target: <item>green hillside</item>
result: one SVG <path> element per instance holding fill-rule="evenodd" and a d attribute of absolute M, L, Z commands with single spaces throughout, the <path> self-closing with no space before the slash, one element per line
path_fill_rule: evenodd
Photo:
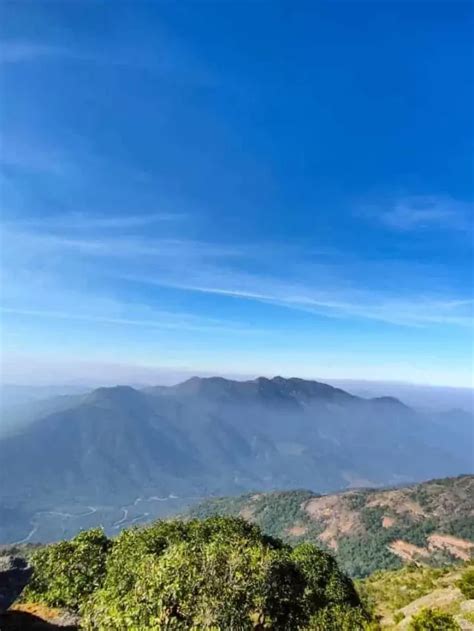
<path fill-rule="evenodd" d="M 361 581 L 357 585 L 363 599 L 383 629 L 409 629 L 413 619 L 424 610 L 433 609 L 452 616 L 462 630 L 474 630 L 474 564 L 469 564 L 439 568 L 410 565 L 396 571 L 380 571 Z"/>
<path fill-rule="evenodd" d="M 397 569 L 407 562 L 415 562 L 426 565 L 440 566 L 470 559 L 474 549 L 474 476 L 465 475 L 454 478 L 445 478 L 401 488 L 378 490 L 353 490 L 337 494 L 320 496 L 309 491 L 293 491 L 247 494 L 235 497 L 210 499 L 190 509 L 191 517 L 206 517 L 217 514 L 240 516 L 260 526 L 264 532 L 293 544 L 306 541 L 313 542 L 333 552 L 344 570 L 354 577 L 363 577 L 379 569 Z"/>

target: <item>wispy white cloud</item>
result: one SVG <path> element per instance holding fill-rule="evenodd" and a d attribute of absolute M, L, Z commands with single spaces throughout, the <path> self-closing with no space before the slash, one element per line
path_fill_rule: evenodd
<path fill-rule="evenodd" d="M 461 231 L 472 231 L 473 226 L 472 222 L 474 205 L 444 196 L 409 196 L 395 200 L 387 206 L 371 209 L 369 214 L 389 228 L 401 231 L 410 231 L 434 229 Z"/>
<path fill-rule="evenodd" d="M 66 50 L 62 48 L 32 41 L 20 40 L 5 40 L 0 43 L 0 64 L 10 64 L 47 58 L 67 54 Z"/>
<path fill-rule="evenodd" d="M 137 264 L 142 267 L 147 261 L 164 264 L 165 268 L 169 266 L 186 265 L 198 261 L 202 262 L 208 259 L 234 258 L 250 254 L 251 250 L 241 246 L 207 242 L 188 239 L 154 238 L 130 235 L 130 228 L 146 226 L 150 223 L 157 223 L 158 219 L 147 221 L 145 217 L 130 217 L 128 222 L 111 216 L 109 219 L 92 219 L 90 225 L 85 221 L 75 226 L 71 224 L 71 230 L 81 227 L 93 232 L 93 235 L 73 236 L 57 230 L 45 231 L 36 231 L 23 224 L 4 223 L 0 235 L 8 251 L 15 250 L 15 257 L 21 256 L 21 250 L 32 256 L 45 256 L 57 254 L 67 256 L 68 253 L 87 257 L 101 257 L 117 261 L 124 260 L 127 265 Z M 102 228 L 125 228 L 128 234 L 111 237 L 104 237 L 97 233 Z M 31 228 L 37 225 L 34 221 Z M 55 228 L 61 228 L 56 223 Z M 43 227 L 48 225 L 46 221 Z"/>
<path fill-rule="evenodd" d="M 286 250 L 259 248 L 257 244 L 227 244 L 168 238 L 123 236 L 100 236 L 101 228 L 105 227 L 100 218 L 91 216 L 90 232 L 76 236 L 72 226 L 21 227 L 7 226 L 3 233 L 9 278 L 21 278 L 19 270 L 24 272 L 19 295 L 12 281 L 8 282 L 10 300 L 2 302 L 10 309 L 36 309 L 53 317 L 71 317 L 75 312 L 91 318 L 150 325 L 156 316 L 141 309 L 135 314 L 132 310 L 100 303 L 94 294 L 126 285 L 173 288 L 177 290 L 257 302 L 330 318 L 362 319 L 412 327 L 436 325 L 466 327 L 473 326 L 473 304 L 470 296 L 457 296 L 448 291 L 440 291 L 439 283 L 429 283 L 423 276 L 422 291 L 399 287 L 392 291 L 358 283 L 351 278 L 349 266 L 334 265 L 330 262 L 305 263 L 304 251 L 298 253 L 295 266 L 288 258 Z M 87 284 L 90 294 L 69 300 L 70 286 Z M 117 226 L 140 224 L 141 216 L 130 216 L 121 222 L 117 217 Z M 41 273 L 53 280 L 55 300 L 51 299 L 51 291 L 41 283 Z M 154 296 L 157 292 L 139 290 L 141 296 Z M 87 218 L 81 215 L 80 222 L 87 226 Z M 76 306 L 88 304 L 88 312 Z M 197 326 L 208 326 L 200 321 Z"/>
<path fill-rule="evenodd" d="M 82 312 L 69 312 L 44 309 L 29 309 L 4 306 L 0 306 L 0 313 L 22 316 L 28 316 L 51 319 L 81 321 L 102 324 L 122 325 L 150 329 L 165 329 L 230 334 L 263 334 L 265 330 L 247 327 L 234 323 L 211 318 L 199 317 L 187 313 L 154 311 L 146 307 L 138 305 L 138 309 L 149 315 L 149 319 L 139 319 L 131 317 L 121 317 L 108 314 L 94 314 Z M 137 305 L 120 305 L 121 309 L 137 313 Z"/>
<path fill-rule="evenodd" d="M 189 281 L 189 277 L 185 283 L 179 280 L 137 277 L 126 277 L 137 282 L 178 288 L 183 290 L 231 297 L 238 299 L 251 300 L 322 316 L 340 318 L 359 318 L 404 326 L 421 327 L 431 325 L 446 325 L 473 328 L 473 300 L 436 299 L 428 296 L 413 296 L 400 299 L 370 291 L 355 290 L 351 292 L 329 289 L 324 291 L 313 286 L 285 282 L 266 277 L 253 276 L 244 280 L 237 273 L 227 273 L 227 285 L 213 284 L 210 277 L 207 284 L 201 284 L 198 278 L 195 283 Z M 222 283 L 223 275 L 222 270 L 214 278 Z"/>
<path fill-rule="evenodd" d="M 102 49 L 97 48 L 65 46 L 52 43 L 21 39 L 6 39 L 0 42 L 0 65 L 50 61 L 87 63 L 99 66 L 144 69 L 155 74 L 163 80 L 190 86 L 216 86 L 217 78 L 207 65 L 200 61 L 195 54 L 187 50 L 183 42 L 163 31 L 158 39 L 155 32 L 147 39 L 145 34 L 140 41 L 140 47 L 135 42 L 129 46 L 124 40 L 119 48 L 115 44 Z"/>
<path fill-rule="evenodd" d="M 101 215 L 77 212 L 39 218 L 31 218 L 24 220 L 5 221 L 3 225 L 5 229 L 12 228 L 17 230 L 24 228 L 28 229 L 35 228 L 58 230 L 91 230 L 104 228 L 109 229 L 125 229 L 148 226 L 162 222 L 167 222 L 183 220 L 188 216 L 183 213 L 154 212 L 139 214 L 123 214 L 119 215 L 107 214 Z M 74 240 L 63 238 L 65 247 L 74 245 Z M 37 238 L 45 240 L 49 237 L 39 234 Z M 61 239 L 56 237 L 56 245 L 61 245 Z M 78 240 L 77 245 L 81 245 Z"/>
<path fill-rule="evenodd" d="M 2 136 L 2 141 L 0 151 L 0 166 L 3 168 L 8 167 L 41 174 L 50 174 L 56 176 L 63 176 L 73 171 L 73 167 L 70 160 L 65 157 L 63 153 L 56 148 L 48 146 L 38 146 L 30 140 L 22 139 L 17 136 L 13 137 L 4 132 Z"/>

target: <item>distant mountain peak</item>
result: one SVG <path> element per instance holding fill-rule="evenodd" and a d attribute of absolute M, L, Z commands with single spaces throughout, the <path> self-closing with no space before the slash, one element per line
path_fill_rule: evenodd
<path fill-rule="evenodd" d="M 393 406 L 397 406 L 401 407 L 405 409 L 409 409 L 409 407 L 397 398 L 392 396 L 380 396 L 382 397 L 377 397 L 370 399 L 373 402 L 377 404 L 385 404 Z"/>
<path fill-rule="evenodd" d="M 114 399 L 125 396 L 134 396 L 140 392 L 131 386 L 125 385 L 118 385 L 114 386 L 104 386 L 94 389 L 86 396 L 90 399 L 98 399 L 105 398 Z"/>
<path fill-rule="evenodd" d="M 212 397 L 233 396 L 250 396 L 257 393 L 267 398 L 273 396 L 279 399 L 296 399 L 300 398 L 357 400 L 358 398 L 343 390 L 321 382 L 296 378 L 285 378 L 281 376 L 270 377 L 260 376 L 253 380 L 241 381 L 233 380 L 220 377 L 199 377 L 195 376 L 175 386 L 171 387 L 168 391 L 195 396 L 203 395 Z"/>
<path fill-rule="evenodd" d="M 142 409 L 146 401 L 146 398 L 143 393 L 130 386 L 122 385 L 107 387 L 99 387 L 83 397 L 83 403 L 88 405 L 103 406 L 118 406 L 127 409 L 131 409 L 135 408 Z"/>

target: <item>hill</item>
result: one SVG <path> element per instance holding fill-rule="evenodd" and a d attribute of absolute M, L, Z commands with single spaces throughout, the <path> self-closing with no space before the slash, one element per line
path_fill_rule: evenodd
<path fill-rule="evenodd" d="M 413 410 L 391 396 L 365 400 L 323 383 L 279 377 L 242 382 L 216 378 L 194 378 L 176 386 L 138 390 L 128 386 L 100 388 L 86 394 L 77 394 L 35 403 L 22 420 L 16 408 L 15 424 L 21 429 L 0 439 L 3 469 L 9 473 L 0 479 L 0 543 L 49 540 L 70 536 L 82 528 L 101 522 L 110 530 L 171 513 L 203 496 L 240 493 L 253 489 L 311 488 L 323 493 L 353 486 L 395 484 L 468 471 L 472 466 L 471 441 L 472 423 L 464 419 L 437 419 Z"/>
<path fill-rule="evenodd" d="M 374 616 L 379 619 L 382 629 L 391 629 L 408 630 L 414 616 L 426 609 L 434 609 L 452 615 L 462 631 L 474 631 L 474 565 L 470 563 L 459 566 L 439 568 L 411 565 L 395 571 L 380 571 L 357 583 L 358 589 Z M 471 586 L 469 590 L 461 588 L 463 581 Z"/>
<path fill-rule="evenodd" d="M 439 479 L 406 487 L 380 490 L 355 490 L 323 496 L 307 491 L 294 491 L 248 494 L 235 497 L 209 499 L 189 509 L 191 517 L 205 517 L 216 514 L 241 516 L 258 525 L 267 533 L 294 544 L 304 541 L 314 542 L 333 552 L 343 568 L 352 576 L 365 576 L 378 569 L 399 567 L 406 562 L 437 565 L 471 558 L 474 551 L 474 476 L 467 475 L 454 478 Z"/>

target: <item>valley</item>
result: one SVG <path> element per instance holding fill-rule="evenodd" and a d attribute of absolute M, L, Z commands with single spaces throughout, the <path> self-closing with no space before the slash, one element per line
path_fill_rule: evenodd
<path fill-rule="evenodd" d="M 18 407 L 6 426 L 17 428 L 0 438 L 3 474 L 0 480 L 0 543 L 43 542 L 72 536 L 79 530 L 101 524 L 110 535 L 122 528 L 179 513 L 203 498 L 310 488 L 312 493 L 327 496 L 322 500 L 311 499 L 308 510 L 315 518 L 333 510 L 334 492 L 361 487 L 386 487 L 473 471 L 472 446 L 473 419 L 468 413 L 437 414 L 420 412 L 391 397 L 364 399 L 323 383 L 279 377 L 237 381 L 216 377 L 191 379 L 175 386 L 138 389 L 128 386 L 104 387 L 82 394 L 64 395 Z M 357 530 L 353 512 L 346 506 L 337 520 L 326 528 L 321 540 L 331 549 L 343 528 Z M 293 524 L 293 533 L 300 532 L 305 525 Z M 374 504 L 370 510 L 375 514 L 381 509 Z M 387 525 L 394 516 L 386 515 Z"/>

